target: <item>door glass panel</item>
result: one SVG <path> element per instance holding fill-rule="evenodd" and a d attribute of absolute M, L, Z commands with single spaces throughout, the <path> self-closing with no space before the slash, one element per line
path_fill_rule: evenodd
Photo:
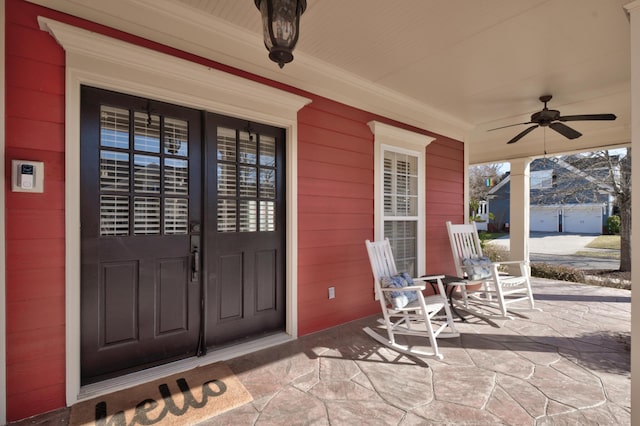
<path fill-rule="evenodd" d="M 255 141 L 256 137 L 255 135 L 251 135 L 247 132 L 243 131 L 239 131 L 239 162 L 247 164 L 257 164 L 257 145 Z"/>
<path fill-rule="evenodd" d="M 170 118 L 165 118 L 164 123 L 164 146 L 165 154 L 180 156 L 184 157 L 188 156 L 188 122 L 181 120 Z"/>
<path fill-rule="evenodd" d="M 217 130 L 217 159 L 224 161 L 236 161 L 236 130 L 220 127 Z"/>
<path fill-rule="evenodd" d="M 100 150 L 100 189 L 104 191 L 118 191 L 129 192 L 129 154 L 125 153 L 105 150 Z"/>
<path fill-rule="evenodd" d="M 134 235 L 160 235 L 160 199 L 153 197 L 134 197 Z"/>
<path fill-rule="evenodd" d="M 241 200 L 240 203 L 240 232 L 255 232 L 258 228 L 258 224 L 257 205 L 256 201 L 250 200 Z"/>
<path fill-rule="evenodd" d="M 160 116 L 153 114 L 149 114 L 145 112 L 134 112 L 134 150 L 156 153 L 160 153 Z"/>
<path fill-rule="evenodd" d="M 134 157 L 135 168 L 134 169 L 134 188 L 136 192 L 141 192 L 160 193 L 160 161 L 159 157 L 135 154 Z"/>
<path fill-rule="evenodd" d="M 188 145 L 188 121 L 142 112 L 134 112 L 121 108 L 116 108 L 102 105 L 101 110 L 100 131 L 101 145 L 109 149 L 100 149 L 100 236 L 107 236 L 181 234 L 188 234 L 189 174 Z M 133 114 L 133 133 L 129 133 L 129 118 Z M 128 193 L 121 197 L 116 193 Z"/>
<path fill-rule="evenodd" d="M 129 234 L 129 200 L 128 196 L 102 195 L 100 198 L 100 236 L 125 236 Z"/>
<path fill-rule="evenodd" d="M 188 160 L 182 160 L 171 158 L 166 158 L 164 168 L 164 185 L 165 183 L 164 192 L 167 194 L 181 194 L 188 195 L 189 179 L 189 171 Z"/>
<path fill-rule="evenodd" d="M 101 120 L 100 127 L 100 144 L 104 147 L 109 147 L 127 149 L 129 148 L 129 111 L 125 109 L 111 107 L 102 105 L 101 107 L 100 120 Z"/>
<path fill-rule="evenodd" d="M 240 166 L 240 197 L 257 197 L 257 184 L 256 167 Z"/>
<path fill-rule="evenodd" d="M 236 200 L 229 200 L 219 199 L 217 203 L 217 226 L 218 232 L 236 232 L 237 213 L 236 212 Z"/>
<path fill-rule="evenodd" d="M 276 166 L 276 141 L 274 137 L 219 127 L 217 138 L 217 187 L 219 200 L 218 205 L 218 232 L 272 232 L 276 230 L 277 181 Z"/>
<path fill-rule="evenodd" d="M 276 142 L 275 138 L 268 136 L 260 136 L 260 165 L 270 167 L 276 167 Z"/>
<path fill-rule="evenodd" d="M 231 164 L 219 163 L 217 167 L 218 167 L 218 180 L 217 184 L 218 196 L 236 197 L 236 164 Z"/>
<path fill-rule="evenodd" d="M 164 219 L 164 230 L 166 235 L 187 234 L 188 232 L 188 199 L 184 198 L 165 198 Z"/>
<path fill-rule="evenodd" d="M 271 201 L 260 201 L 260 231 L 265 232 L 271 232 L 275 231 L 275 202 Z"/>
<path fill-rule="evenodd" d="M 260 198 L 276 199 L 275 176 L 275 170 L 271 169 L 264 169 L 264 168 L 260 170 Z"/>

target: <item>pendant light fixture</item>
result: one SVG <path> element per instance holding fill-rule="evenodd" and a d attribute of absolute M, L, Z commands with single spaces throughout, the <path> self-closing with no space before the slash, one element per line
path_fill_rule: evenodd
<path fill-rule="evenodd" d="M 299 34 L 299 25 L 300 17 L 306 8 L 306 0 L 255 0 L 255 5 L 260 11 L 262 18 L 264 43 L 269 52 L 269 58 L 283 68 L 285 64 L 293 61 L 293 51 L 297 42 Z"/>

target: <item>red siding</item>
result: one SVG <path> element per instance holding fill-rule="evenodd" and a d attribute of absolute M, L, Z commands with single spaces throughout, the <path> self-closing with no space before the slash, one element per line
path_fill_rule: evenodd
<path fill-rule="evenodd" d="M 455 270 L 445 223 L 449 220 L 455 223 L 461 223 L 464 219 L 464 144 L 444 137 L 439 137 L 427 147 L 426 164 L 426 235 L 427 246 L 426 255 L 426 269 L 428 273 L 438 273 L 455 274 Z"/>
<path fill-rule="evenodd" d="M 64 53 L 53 38 L 38 28 L 35 13 L 39 8 L 13 0 L 6 1 L 6 136 L 5 165 L 6 217 L 7 353 L 7 418 L 11 421 L 65 406 L 64 385 L 65 381 L 64 282 Z M 10 192 L 10 164 L 13 159 L 43 161 L 45 165 L 45 185 L 43 194 Z"/>
<path fill-rule="evenodd" d="M 407 128 L 401 124 L 219 64 L 108 28 L 49 10 L 22 0 L 6 0 L 6 74 L 5 197 L 7 242 L 7 418 L 11 421 L 65 406 L 65 398 L 64 165 L 64 52 L 51 36 L 39 30 L 36 18 L 41 15 L 170 54 L 311 98 L 313 102 L 299 113 L 298 178 L 298 289 L 299 335 L 306 334 L 378 312 L 379 308 L 372 295 L 372 278 L 363 240 L 373 238 L 373 136 L 366 123 L 375 120 Z M 427 147 L 427 197 L 426 201 L 427 267 L 429 272 L 453 272 L 444 224 L 446 220 L 461 221 L 463 217 L 463 143 L 432 134 L 437 139 Z M 42 195 L 10 192 L 10 165 L 12 158 L 45 162 L 45 190 Z M 328 286 L 336 286 L 336 299 L 328 300 Z"/>

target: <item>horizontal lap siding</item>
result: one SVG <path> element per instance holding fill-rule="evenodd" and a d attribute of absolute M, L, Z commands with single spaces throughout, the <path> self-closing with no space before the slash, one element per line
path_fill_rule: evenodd
<path fill-rule="evenodd" d="M 426 164 L 426 234 L 427 248 L 426 269 L 428 273 L 439 273 L 454 274 L 455 270 L 446 227 L 446 221 L 461 223 L 464 219 L 464 147 L 463 143 L 442 137 L 439 137 L 427 147 Z"/>
<path fill-rule="evenodd" d="M 43 161 L 45 169 L 43 194 L 11 192 L 9 187 L 5 195 L 6 215 L 6 296 L 7 416 L 8 420 L 16 420 L 64 406 L 65 370 L 64 217 L 64 52 L 52 37 L 38 28 L 36 18 L 37 7 L 10 0 L 6 4 L 6 97 L 5 180 L 10 183 L 12 159 Z"/>
<path fill-rule="evenodd" d="M 373 281 L 363 240 L 372 239 L 374 230 L 373 135 L 366 123 L 375 120 L 406 128 L 401 124 L 295 89 L 199 57 L 72 17 L 20 0 L 6 0 L 6 55 L 5 178 L 8 182 L 12 158 L 45 162 L 45 193 L 39 194 L 6 192 L 7 266 L 6 275 L 7 325 L 7 420 L 16 420 L 64 406 L 65 396 L 64 167 L 64 52 L 51 36 L 38 28 L 37 16 L 44 16 L 225 71 L 310 98 L 313 102 L 301 110 L 298 116 L 298 270 L 295 279 L 298 292 L 298 331 L 302 335 L 379 312 L 379 306 L 373 297 Z M 463 215 L 463 143 L 431 134 L 437 139 L 427 147 L 427 267 L 441 273 L 450 260 L 449 247 L 444 228 L 444 220 L 462 221 Z M 328 300 L 328 286 L 336 287 L 336 299 Z"/>
<path fill-rule="evenodd" d="M 298 148 L 298 217 L 299 227 L 298 290 L 299 334 L 303 335 L 378 312 L 380 307 L 373 297 L 373 281 L 364 241 L 373 237 L 374 227 L 374 136 L 366 123 L 382 118 L 328 100 L 304 94 L 314 100 L 299 113 Z M 460 221 L 463 216 L 464 151 L 462 143 L 433 134 L 436 139 L 426 149 L 426 192 L 427 271 L 435 273 L 454 273 L 445 225 L 446 220 Z M 329 286 L 335 287 L 336 299 L 328 299 Z"/>
<path fill-rule="evenodd" d="M 299 236 L 298 267 L 298 328 L 301 335 L 343 323 L 376 312 L 376 304 L 372 292 L 372 280 L 364 240 L 373 236 L 373 136 L 367 125 L 367 115 L 342 105 L 314 97 L 313 102 L 299 113 L 298 146 L 298 228 Z M 329 286 L 335 287 L 336 299 L 328 299 Z"/>

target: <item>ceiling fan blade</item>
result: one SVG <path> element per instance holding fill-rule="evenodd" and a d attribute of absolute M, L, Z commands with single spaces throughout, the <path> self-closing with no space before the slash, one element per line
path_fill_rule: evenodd
<path fill-rule="evenodd" d="M 489 129 L 486 131 L 492 131 L 506 128 L 511 127 L 528 124 L 533 124 L 533 122 L 526 122 L 522 123 L 519 123 L 503 126 L 495 128 Z"/>
<path fill-rule="evenodd" d="M 549 127 L 569 139 L 575 139 L 581 136 L 581 133 L 562 123 L 554 122 L 550 124 L 549 123 Z"/>
<path fill-rule="evenodd" d="M 579 115 L 561 116 L 556 120 L 564 122 L 569 121 L 581 121 L 598 120 L 605 121 L 610 120 L 614 120 L 617 118 L 615 114 L 587 114 L 583 115 Z"/>
<path fill-rule="evenodd" d="M 526 129 L 507 142 L 507 144 L 511 144 L 516 142 L 539 126 L 539 125 L 536 124 L 536 125 L 530 127 Z"/>

